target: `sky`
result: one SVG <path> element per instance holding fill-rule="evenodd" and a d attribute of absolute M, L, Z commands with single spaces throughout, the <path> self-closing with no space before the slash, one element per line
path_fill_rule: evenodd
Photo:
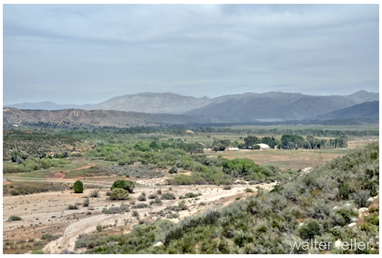
<path fill-rule="evenodd" d="M 3 5 L 3 105 L 25 102 L 50 101 L 61 104 L 73 104 L 98 103 L 115 96 L 145 92 L 168 92 L 197 97 L 212 97 L 249 92 L 261 93 L 270 91 L 297 92 L 312 95 L 347 95 L 362 89 L 371 92 L 379 92 L 379 9 L 378 5 L 146 5 Z"/>

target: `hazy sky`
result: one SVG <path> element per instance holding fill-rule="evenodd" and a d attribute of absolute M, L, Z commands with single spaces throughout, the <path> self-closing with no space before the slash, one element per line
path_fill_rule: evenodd
<path fill-rule="evenodd" d="M 259 93 L 272 91 L 293 92 L 322 95 L 349 94 L 362 89 L 374 92 L 379 92 L 379 14 L 378 5 L 3 5 L 3 97 L 4 104 L 28 102 L 51 101 L 62 104 L 74 104 L 97 103 L 114 96 L 144 92 L 170 92 L 199 97 L 206 96 L 210 97 L 247 92 Z"/>

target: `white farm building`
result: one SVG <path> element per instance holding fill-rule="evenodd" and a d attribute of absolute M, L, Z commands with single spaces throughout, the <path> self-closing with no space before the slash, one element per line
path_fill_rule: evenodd
<path fill-rule="evenodd" d="M 260 146 L 260 150 L 264 150 L 271 149 L 269 148 L 271 147 L 266 144 L 261 143 L 259 144 L 255 144 Z"/>

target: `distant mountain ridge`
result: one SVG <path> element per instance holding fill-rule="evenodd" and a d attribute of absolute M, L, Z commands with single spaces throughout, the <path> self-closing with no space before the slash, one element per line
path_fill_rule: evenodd
<path fill-rule="evenodd" d="M 359 118 L 373 118 L 378 119 L 379 117 L 379 101 L 373 101 L 369 102 L 366 102 L 359 104 L 343 109 L 334 111 L 324 115 L 316 117 L 320 120 L 334 120 L 338 119 Z"/>
<path fill-rule="evenodd" d="M 289 120 L 302 120 L 326 114 L 333 111 L 349 107 L 367 101 L 380 99 L 378 93 L 369 93 L 365 91 L 361 91 L 350 95 L 341 96 L 337 95 L 327 96 L 320 96 L 304 95 L 300 93 L 292 93 L 272 92 L 260 94 L 249 93 L 237 95 L 225 96 L 213 99 L 207 106 L 189 111 L 183 114 L 190 115 L 208 115 L 215 116 L 222 119 L 232 119 L 236 122 L 253 122 L 260 119 Z"/>
<path fill-rule="evenodd" d="M 203 107 L 209 103 L 211 99 L 207 97 L 199 98 L 188 96 L 184 96 L 172 93 L 153 93 L 147 92 L 131 95 L 127 95 L 115 97 L 101 103 L 92 106 L 87 109 L 96 110 L 108 110 L 129 111 L 149 113 L 160 113 L 177 114 L 181 114 L 195 108 Z"/>
<path fill-rule="evenodd" d="M 212 99 L 207 97 L 199 98 L 171 93 L 150 93 L 150 92 L 128 95 L 118 96 L 94 105 L 59 105 L 51 102 L 31 103 L 26 103 L 15 105 L 8 105 L 9 107 L 13 106 L 20 109 L 46 109 L 50 110 L 73 109 L 100 110 L 108 110 L 134 112 L 156 114 L 173 114 L 202 117 L 213 117 L 219 121 L 228 121 L 232 123 L 248 123 L 262 121 L 279 121 L 302 120 L 310 119 L 319 117 L 335 111 L 345 109 L 365 102 L 374 101 L 379 101 L 379 94 L 362 90 L 352 94 L 341 96 L 340 95 L 322 96 L 306 95 L 299 93 L 270 92 L 266 93 L 247 93 L 221 96 Z"/>
<path fill-rule="evenodd" d="M 85 109 L 89 108 L 93 105 L 91 104 L 78 105 L 74 104 L 57 104 L 49 101 L 45 101 L 45 102 L 32 103 L 28 102 L 20 103 L 18 104 L 4 105 L 4 107 L 10 107 L 20 109 L 41 110 L 54 110 L 75 109 Z"/>

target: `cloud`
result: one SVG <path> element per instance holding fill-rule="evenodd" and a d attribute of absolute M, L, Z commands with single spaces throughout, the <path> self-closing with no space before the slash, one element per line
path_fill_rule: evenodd
<path fill-rule="evenodd" d="M 112 96 L 137 93 L 143 90 L 157 92 L 170 91 L 175 93 L 211 97 L 254 90 L 261 92 L 276 90 L 314 94 L 330 95 L 333 90 L 344 95 L 360 89 L 378 92 L 379 56 L 379 5 L 79 5 L 4 5 L 3 25 L 4 89 L 4 103 L 47 100 L 62 103 L 84 103 L 101 101 Z M 84 97 L 72 92 L 82 93 Z M 345 85 L 353 85 L 350 89 Z"/>

